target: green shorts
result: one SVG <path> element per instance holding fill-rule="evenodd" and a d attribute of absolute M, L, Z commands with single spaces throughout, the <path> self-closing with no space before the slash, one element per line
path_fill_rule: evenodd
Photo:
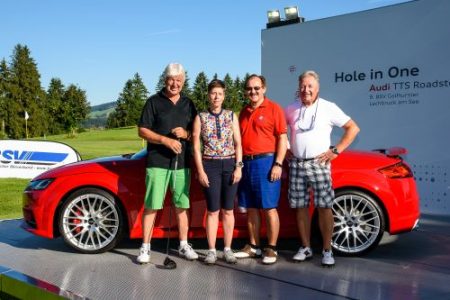
<path fill-rule="evenodd" d="M 190 169 L 186 168 L 177 170 L 173 170 L 161 168 L 146 168 L 146 191 L 144 201 L 145 208 L 157 210 L 162 209 L 168 186 L 170 185 L 170 189 L 173 195 L 172 200 L 176 208 L 188 209 L 189 207 Z M 173 181 L 176 180 L 176 183 Z"/>

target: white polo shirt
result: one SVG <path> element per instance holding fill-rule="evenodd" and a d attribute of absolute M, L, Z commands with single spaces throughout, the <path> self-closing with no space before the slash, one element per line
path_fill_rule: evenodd
<path fill-rule="evenodd" d="M 301 100 L 297 100 L 285 108 L 285 114 L 290 132 L 290 147 L 295 157 L 303 159 L 316 157 L 329 149 L 331 142 L 331 134 L 333 126 L 343 127 L 350 119 L 335 103 L 320 98 L 312 105 L 307 107 L 302 104 Z"/>

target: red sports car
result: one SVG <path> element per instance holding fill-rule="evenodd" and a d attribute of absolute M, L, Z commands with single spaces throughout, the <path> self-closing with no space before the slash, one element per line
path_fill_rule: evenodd
<path fill-rule="evenodd" d="M 24 228 L 37 235 L 49 238 L 55 238 L 61 235 L 68 245 L 83 253 L 99 253 L 113 249 L 124 235 L 134 238 L 142 238 L 141 221 L 145 184 L 146 149 L 137 153 L 78 162 L 48 171 L 33 179 L 26 188 L 23 195 Z M 419 223 L 419 199 L 414 178 L 410 169 L 400 156 L 407 152 L 402 148 L 392 148 L 387 150 L 367 151 L 346 151 L 332 162 L 333 185 L 336 195 L 333 206 L 335 222 L 332 245 L 336 253 L 347 255 L 359 255 L 376 247 L 385 231 L 394 234 L 411 230 Z M 192 177 L 191 190 L 190 229 L 189 238 L 206 238 L 205 227 L 206 206 L 202 190 L 196 179 Z M 287 192 L 289 171 L 285 162 L 282 183 L 282 192 L 279 209 L 281 224 L 280 237 L 298 237 L 294 211 L 288 207 Z M 167 238 L 171 205 L 170 192 L 165 201 L 163 212 L 158 214 L 154 232 L 154 238 Z M 247 237 L 246 213 L 240 210 L 236 204 L 234 237 Z M 175 214 L 171 215 L 172 236 L 177 238 Z M 314 209 L 310 209 L 314 219 Z M 222 231 L 217 236 L 222 237 Z"/>

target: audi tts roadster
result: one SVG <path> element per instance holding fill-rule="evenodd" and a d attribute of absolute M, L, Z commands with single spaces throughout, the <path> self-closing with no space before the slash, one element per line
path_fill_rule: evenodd
<path fill-rule="evenodd" d="M 48 171 L 31 180 L 23 194 L 23 207 L 24 221 L 22 227 L 37 235 L 49 238 L 56 238 L 61 236 L 68 245 L 83 253 L 101 253 L 114 248 L 124 235 L 133 239 L 142 238 L 141 222 L 145 184 L 146 149 L 137 153 L 77 162 Z M 412 230 L 417 224 L 419 219 L 419 199 L 412 171 L 402 157 L 407 151 L 403 148 L 392 148 L 383 150 L 365 151 L 347 150 L 332 161 L 332 173 L 335 195 L 333 210 L 335 222 L 332 244 L 334 251 L 342 255 L 360 255 L 376 247 L 385 232 L 393 234 Z M 189 238 L 206 238 L 205 227 L 206 206 L 202 189 L 195 177 L 196 172 L 193 168 L 190 192 L 191 198 Z M 282 181 L 282 190 L 279 209 L 281 223 L 280 238 L 298 238 L 295 216 L 295 212 L 288 207 L 287 191 L 289 179 L 288 164 L 285 160 Z M 162 213 L 158 214 L 154 230 L 154 238 L 166 238 L 169 231 L 169 223 L 172 227 L 171 236 L 178 237 L 176 222 L 174 213 L 170 214 L 171 204 L 169 192 Z M 234 237 L 243 238 L 247 236 L 246 215 L 245 211 L 238 208 L 236 199 Z M 315 217 L 315 210 L 311 208 L 312 221 Z M 169 222 L 169 215 L 174 219 Z M 220 229 L 218 237 L 222 236 Z"/>

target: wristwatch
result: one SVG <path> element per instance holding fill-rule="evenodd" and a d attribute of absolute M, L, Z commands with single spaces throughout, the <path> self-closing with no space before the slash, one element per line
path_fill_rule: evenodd
<path fill-rule="evenodd" d="M 328 148 L 332 151 L 331 152 L 337 155 L 339 155 L 340 154 L 338 150 L 335 146 L 330 146 L 330 148 Z"/>
<path fill-rule="evenodd" d="M 282 164 L 278 162 L 274 162 L 273 165 L 276 166 L 282 167 Z"/>
<path fill-rule="evenodd" d="M 235 167 L 239 168 L 243 168 L 244 167 L 244 163 L 241 161 L 237 162 L 236 161 Z"/>

